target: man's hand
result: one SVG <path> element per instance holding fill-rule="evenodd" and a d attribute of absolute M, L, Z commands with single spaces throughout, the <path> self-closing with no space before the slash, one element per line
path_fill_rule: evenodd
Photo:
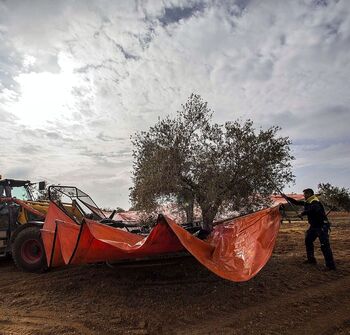
<path fill-rule="evenodd" d="M 291 198 L 286 195 L 283 193 L 280 195 L 289 203 L 291 203 Z"/>

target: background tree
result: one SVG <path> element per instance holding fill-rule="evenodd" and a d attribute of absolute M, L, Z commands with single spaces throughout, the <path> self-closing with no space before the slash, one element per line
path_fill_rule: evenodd
<path fill-rule="evenodd" d="M 36 201 L 49 201 L 49 194 L 48 189 L 49 185 L 45 182 L 45 188 L 41 190 L 38 188 L 38 184 L 37 183 L 30 185 L 30 188 L 32 195 Z M 55 189 L 52 189 L 51 192 L 51 198 L 54 200 L 61 200 L 62 196 L 62 194 Z"/>
<path fill-rule="evenodd" d="M 320 183 L 318 186 L 318 193 L 319 193 L 323 202 L 329 207 L 333 210 L 341 210 L 350 211 L 350 193 L 348 189 L 334 186 L 329 183 Z"/>
<path fill-rule="evenodd" d="M 166 200 L 177 200 L 193 210 L 193 203 L 197 202 L 201 209 L 204 229 L 209 228 L 220 208 L 224 207 L 231 210 L 248 210 L 268 202 L 270 194 L 278 187 L 282 188 L 287 183 L 293 180 L 291 168 L 290 140 L 286 137 L 277 137 L 278 127 L 272 127 L 266 130 L 255 131 L 252 120 L 227 122 L 223 125 L 211 122 L 212 112 L 199 95 L 192 94 L 174 119 L 169 117 L 159 121 L 147 131 L 137 133 L 132 139 L 134 147 L 133 180 L 134 185 L 131 189 L 130 198 L 136 208 L 150 210 Z"/>

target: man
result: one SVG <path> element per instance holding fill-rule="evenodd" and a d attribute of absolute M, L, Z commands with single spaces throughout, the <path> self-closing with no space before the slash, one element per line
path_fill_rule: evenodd
<path fill-rule="evenodd" d="M 326 264 L 326 270 L 334 270 L 336 269 L 329 240 L 329 232 L 330 226 L 323 206 L 311 188 L 303 190 L 305 201 L 300 200 L 300 201 L 294 199 L 283 194 L 283 196 L 286 200 L 295 205 L 304 206 L 304 211 L 300 215 L 301 217 L 306 215 L 310 226 L 305 235 L 305 243 L 307 256 L 307 260 L 303 263 L 312 264 L 316 264 L 316 260 L 314 256 L 314 245 L 313 243 L 318 236 L 321 244 L 321 248 Z"/>

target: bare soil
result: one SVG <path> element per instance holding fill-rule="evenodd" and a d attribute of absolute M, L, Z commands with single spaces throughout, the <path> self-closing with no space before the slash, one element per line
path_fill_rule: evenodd
<path fill-rule="evenodd" d="M 212 274 L 190 256 L 170 264 L 136 267 L 119 267 L 110 268 L 104 264 L 56 269 L 44 274 L 23 273 L 16 269 L 11 261 L 0 260 L 0 335 L 20 335 L 123 334 L 326 334 L 350 334 L 350 216 L 333 218 L 331 241 L 338 271 L 322 272 L 323 260 L 317 240 L 316 244 L 317 266 L 301 264 L 304 258 L 304 234 L 307 224 L 299 222 L 286 223 L 282 226 L 273 255 L 264 269 L 253 279 L 244 283 L 229 282 Z"/>

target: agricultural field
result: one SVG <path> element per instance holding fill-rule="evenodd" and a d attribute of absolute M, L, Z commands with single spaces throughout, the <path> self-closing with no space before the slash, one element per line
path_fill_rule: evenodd
<path fill-rule="evenodd" d="M 245 283 L 230 282 L 215 276 L 191 257 L 182 258 L 161 265 L 119 266 L 109 267 L 104 264 L 61 268 L 42 274 L 31 274 L 18 271 L 10 260 L 0 260 L 0 335 L 6 335 L 141 334 L 325 334 L 350 334 L 350 215 L 332 216 L 331 241 L 338 271 L 322 272 L 323 261 L 317 240 L 316 247 L 317 266 L 301 264 L 304 258 L 304 232 L 307 226 L 306 222 L 283 223 L 274 252 L 269 262 L 255 278 Z"/>

